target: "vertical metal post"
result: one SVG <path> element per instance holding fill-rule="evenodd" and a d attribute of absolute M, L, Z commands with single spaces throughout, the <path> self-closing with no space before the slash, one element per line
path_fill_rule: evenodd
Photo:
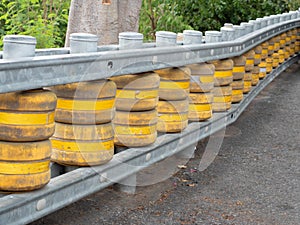
<path fill-rule="evenodd" d="M 183 33 L 183 41 L 184 45 L 202 44 L 203 33 L 199 31 L 191 30 L 185 30 Z M 194 154 L 196 149 L 197 143 L 194 143 L 177 154 L 176 153 L 176 157 L 183 159 L 189 159 L 194 158 Z"/>
<path fill-rule="evenodd" d="M 249 34 L 249 33 L 253 32 L 254 26 L 255 25 L 245 22 L 243 22 L 239 25 L 245 28 L 245 35 Z"/>
<path fill-rule="evenodd" d="M 218 31 L 206 31 L 205 34 L 205 41 L 206 43 L 210 43 L 221 42 L 222 40 L 222 33 Z"/>
<path fill-rule="evenodd" d="M 97 46 L 98 38 L 96 35 L 85 33 L 74 33 L 70 35 L 70 52 L 71 54 L 82 53 L 97 52 Z"/>
<path fill-rule="evenodd" d="M 222 41 L 230 41 L 234 39 L 235 35 L 235 31 L 233 27 L 233 24 L 227 24 L 226 26 L 222 27 L 221 27 L 220 31 L 221 29 L 222 37 Z"/>
<path fill-rule="evenodd" d="M 119 49 L 121 50 L 142 48 L 143 40 L 143 34 L 135 32 L 123 32 L 119 34 Z M 136 190 L 137 180 L 137 174 L 135 173 L 131 175 L 122 180 L 117 184 L 114 185 L 114 189 L 118 191 L 123 192 L 129 194 L 135 194 Z M 116 147 L 116 152 L 120 152 L 125 150 L 128 148 L 120 147 Z"/>
<path fill-rule="evenodd" d="M 235 39 L 237 39 L 243 36 L 244 36 L 245 32 L 245 27 L 244 27 L 237 25 L 233 25 L 233 29 L 235 30 Z"/>
<path fill-rule="evenodd" d="M 32 37 L 33 36 L 17 35 L 8 35 L 4 37 L 3 42 L 4 43 L 3 50 L 3 59 L 21 58 L 26 57 L 33 57 L 35 56 L 36 38 Z"/>
<path fill-rule="evenodd" d="M 177 41 L 177 34 L 173 32 L 163 31 L 160 31 L 156 32 L 156 46 L 159 47 L 173 46 L 176 45 Z"/>
<path fill-rule="evenodd" d="M 198 44 L 202 44 L 202 39 L 203 35 L 202 32 L 193 30 L 184 30 L 183 33 L 183 44 L 186 45 Z"/>
<path fill-rule="evenodd" d="M 97 47 L 98 39 L 97 35 L 86 33 L 72 33 L 70 36 L 70 54 L 88 53 L 97 52 Z M 70 172 L 79 168 L 81 167 L 77 166 L 66 166 L 65 165 L 64 170 L 65 173 Z"/>

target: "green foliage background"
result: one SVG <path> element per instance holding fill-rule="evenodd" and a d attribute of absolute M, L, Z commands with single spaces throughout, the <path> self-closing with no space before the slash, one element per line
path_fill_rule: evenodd
<path fill-rule="evenodd" d="M 229 23 L 237 24 L 261 17 L 269 15 L 282 13 L 291 10 L 297 10 L 300 6 L 300 0 L 143 0 L 143 5 L 141 13 L 140 28 L 140 32 L 144 34 L 147 39 L 154 39 L 155 31 L 164 30 L 176 32 L 181 32 L 185 29 L 192 29 L 201 31 L 214 30 L 219 30 L 224 23 Z"/>
<path fill-rule="evenodd" d="M 0 0 L 0 34 L 1 38 L 0 43 L 0 49 L 2 45 L 2 40 L 4 35 L 15 34 L 31 35 L 37 38 L 37 48 L 47 48 L 64 46 L 65 37 L 68 19 L 68 13 L 71 0 Z"/>
<path fill-rule="evenodd" d="M 219 30 L 222 25 L 226 22 L 230 22 L 235 24 L 268 15 L 282 13 L 291 10 L 297 10 L 300 6 L 300 0 L 143 0 L 142 10 L 140 16 L 140 32 L 143 33 L 147 40 L 153 40 L 155 37 L 155 31 L 164 30 L 176 32 L 181 32 L 186 29 L 193 29 L 202 31 L 211 30 Z M 3 35 L 16 34 L 30 35 L 37 38 L 37 48 L 63 47 L 64 44 L 67 26 L 69 9 L 71 0 L 0 0 L 0 48 L 1 50 Z"/>

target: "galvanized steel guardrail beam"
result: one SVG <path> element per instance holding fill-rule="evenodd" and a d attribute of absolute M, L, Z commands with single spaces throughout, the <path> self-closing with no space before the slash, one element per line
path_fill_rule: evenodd
<path fill-rule="evenodd" d="M 116 48 L 112 46 L 108 47 L 99 47 L 98 53 L 69 54 L 69 49 L 62 49 L 38 50 L 36 56 L 32 58 L 11 59 L 0 59 L 0 93 L 17 91 L 82 81 L 88 81 L 106 78 L 119 75 L 140 73 L 170 67 L 176 67 L 218 59 L 229 58 L 243 54 L 257 45 L 281 33 L 294 28 L 300 27 L 300 18 L 291 20 L 268 26 L 231 41 L 193 45 L 165 47 L 150 47 L 154 45 L 146 44 L 144 49 L 122 50 L 115 50 Z M 114 49 L 110 51 L 106 49 Z"/>
<path fill-rule="evenodd" d="M 240 104 L 233 105 L 232 109 L 225 113 L 215 113 L 212 119 L 206 122 L 192 122 L 182 133 L 174 134 L 167 134 L 160 136 L 154 144 L 148 147 L 136 148 L 132 148 L 115 155 L 112 161 L 104 165 L 87 168 L 80 168 L 62 175 L 53 178 L 47 186 L 42 189 L 35 191 L 26 193 L 5 195 L 0 199 L 0 221 L 5 221 L 5 224 L 24 224 L 29 223 L 66 206 L 82 198 L 105 188 L 139 171 L 144 168 L 182 151 L 202 139 L 222 129 L 236 121 L 241 114 L 251 102 L 262 90 L 288 67 L 300 59 L 299 55 L 291 58 L 276 69 L 257 85 L 243 100 Z"/>
<path fill-rule="evenodd" d="M 118 50 L 118 46 L 98 46 L 98 53 L 70 54 L 69 48 L 36 50 L 35 57 L 10 60 L 3 58 L 0 52 L 0 93 L 23 90 L 82 81 L 87 81 L 125 74 L 135 74 L 170 67 L 174 67 L 232 57 L 241 55 L 249 50 L 275 36 L 294 28 L 300 27 L 300 18 L 294 19 L 267 26 L 231 41 L 210 44 L 186 45 L 167 47 L 157 47 L 152 43 L 144 44 L 143 49 L 125 50 Z M 133 148 L 116 154 L 110 162 L 104 165 L 87 168 L 81 168 L 53 178 L 48 185 L 41 189 L 32 192 L 16 194 L 0 194 L 0 223 L 5 220 L 5 224 L 25 224 L 33 221 L 113 184 L 119 182 L 142 169 L 182 151 L 188 148 L 202 139 L 224 128 L 235 121 L 258 94 L 262 90 L 276 77 L 289 66 L 300 59 L 299 55 L 291 58 L 275 69 L 253 89 L 250 93 L 246 95 L 241 103 L 233 106 L 231 110 L 224 113 L 214 113 L 213 118 L 205 122 L 192 122 L 182 133 L 161 135 L 153 145 L 141 148 Z"/>

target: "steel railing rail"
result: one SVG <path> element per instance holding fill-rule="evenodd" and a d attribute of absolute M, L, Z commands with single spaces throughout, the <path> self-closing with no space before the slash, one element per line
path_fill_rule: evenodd
<path fill-rule="evenodd" d="M 229 58 L 243 54 L 257 45 L 283 32 L 300 26 L 300 19 L 298 18 L 265 27 L 261 29 L 250 33 L 233 41 L 195 45 L 168 47 L 146 48 L 142 51 L 139 49 L 115 51 L 100 51 L 96 53 L 66 54 L 70 50 L 64 49 L 37 50 L 37 56 L 32 58 L 10 59 L 0 60 L 0 93 L 32 89 L 62 84 L 107 78 L 119 75 L 140 73 L 168 67 L 176 67 L 218 59 Z"/>
<path fill-rule="evenodd" d="M 69 55 L 69 48 L 57 49 L 50 49 L 36 50 L 36 57 L 16 60 L 8 60 L 0 59 L 0 93 L 36 88 L 81 81 L 86 81 L 131 73 L 139 73 L 169 67 L 181 66 L 218 59 L 229 58 L 240 55 L 271 38 L 282 33 L 294 28 L 300 27 L 300 18 L 288 19 L 290 20 L 273 24 L 245 35 L 232 41 L 218 43 L 169 47 L 160 47 L 154 48 L 154 44 L 145 44 L 143 50 L 118 50 L 118 46 L 100 46 L 97 53 Z M 159 136 L 156 142 L 148 147 L 134 148 L 116 154 L 112 160 L 104 165 L 86 168 L 80 168 L 52 178 L 49 184 L 43 188 L 32 192 L 16 194 L 0 194 L 0 224 L 27 224 L 66 206 L 84 197 L 121 181 L 143 169 L 153 164 L 185 150 L 192 146 L 200 140 L 222 129 L 236 121 L 243 111 L 262 90 L 288 67 L 299 60 L 300 56 L 296 55 L 287 60 L 273 71 L 245 96 L 241 103 L 233 105 L 231 109 L 225 113 L 214 113 L 213 118 L 205 122 L 191 122 L 183 132 L 175 134 L 166 134 Z M 53 164 L 52 170 L 55 174 L 60 167 Z"/>
<path fill-rule="evenodd" d="M 258 86 L 245 96 L 244 100 L 239 105 L 234 105 L 232 109 L 225 113 L 220 113 L 214 114 L 213 118 L 209 121 L 200 123 L 196 122 L 190 123 L 186 130 L 178 134 L 168 134 L 160 136 L 154 144 L 148 147 L 138 148 L 132 148 L 127 151 L 120 152 L 114 156 L 113 160 L 104 165 L 87 168 L 81 168 L 53 178 L 47 186 L 40 190 L 27 193 L 6 195 L 0 199 L 0 221 L 5 221 L 5 224 L 26 224 L 53 212 L 70 204 L 82 198 L 105 188 L 113 184 L 118 182 L 148 166 L 160 161 L 185 149 L 202 139 L 222 129 L 236 121 L 241 114 L 251 102 L 262 90 L 288 67 L 300 59 L 300 56 L 295 56 L 284 63 L 265 78 Z"/>

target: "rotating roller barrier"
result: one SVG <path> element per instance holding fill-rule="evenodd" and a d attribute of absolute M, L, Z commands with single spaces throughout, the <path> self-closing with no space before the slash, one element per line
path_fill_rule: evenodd
<path fill-rule="evenodd" d="M 49 140 L 44 141 L 28 142 L 10 142 L 0 141 L 0 190 L 5 191 L 29 191 L 33 190 L 38 189 L 46 185 L 50 180 L 50 166 L 51 148 L 51 144 Z"/>
<path fill-rule="evenodd" d="M 115 112 L 114 106 L 116 91 L 116 86 L 114 82 L 105 80 L 98 80 L 99 81 L 77 83 L 58 86 L 50 88 L 58 95 L 58 101 L 55 115 L 56 125 L 55 133 L 51 139 L 53 149 L 51 157 L 52 161 L 63 165 L 82 166 L 97 165 L 102 164 L 112 159 L 114 152 L 114 139 L 111 122 Z M 90 137 L 86 136 L 90 133 Z"/>
<path fill-rule="evenodd" d="M 159 101 L 157 109 L 158 111 L 158 119 L 157 130 L 162 133 L 174 133 L 183 131 L 187 127 L 188 123 L 189 102 L 188 98 L 190 89 L 190 82 L 191 70 L 187 67 L 183 67 L 179 68 L 172 68 L 154 71 L 160 76 L 159 97 Z"/>
<path fill-rule="evenodd" d="M 189 104 L 188 117 L 189 121 L 204 121 L 212 117 L 212 108 L 213 96 L 212 91 L 214 87 L 214 81 L 215 65 L 207 63 L 203 63 L 201 64 L 197 64 L 189 65 L 191 72 L 191 79 L 189 99 Z"/>
<path fill-rule="evenodd" d="M 255 86 L 259 83 L 260 75 L 259 77 L 260 72 L 260 68 L 259 66 L 262 60 L 262 48 L 261 46 L 257 46 L 254 50 L 255 51 L 254 60 L 254 67 L 252 71 L 252 81 L 251 85 L 254 86 Z"/>
<path fill-rule="evenodd" d="M 51 160 L 61 165 L 76 166 L 90 166 L 103 164 L 111 160 L 114 154 L 114 134 L 112 125 L 112 121 L 115 111 L 116 84 L 112 81 L 106 80 L 97 80 L 90 82 L 81 82 L 55 86 L 50 88 L 57 95 L 58 99 L 55 115 L 56 126 L 54 135 L 51 139 L 52 147 L 52 151 Z M 97 52 L 97 36 L 86 34 L 75 34 L 71 34 L 71 54 L 78 53 L 93 52 Z"/>
<path fill-rule="evenodd" d="M 243 93 L 246 94 L 250 92 L 252 85 L 252 79 L 253 75 L 252 75 L 254 68 L 255 56 L 255 52 L 254 50 L 250 50 L 244 55 L 246 58 L 245 74 L 244 79 L 244 89 Z"/>
<path fill-rule="evenodd" d="M 54 112 L 57 101 L 55 94 L 46 90 L 38 89 L 25 91 L 0 94 L 0 191 L 29 191 L 41 188 L 47 184 L 50 180 L 50 168 L 51 146 L 49 139 L 53 134 L 55 129 L 54 118 Z M 36 40 L 30 37 L 26 37 L 22 40 L 35 46 Z M 33 53 L 24 47 L 19 49 L 21 52 L 27 50 L 24 56 L 28 56 Z M 8 37 L 4 40 L 9 43 L 14 43 L 13 37 Z M 9 55 L 12 58 L 18 58 L 18 51 L 14 54 Z M 8 55 L 4 55 L 5 59 Z"/>
<path fill-rule="evenodd" d="M 157 125 L 158 115 L 156 110 L 147 110 L 149 111 L 134 112 L 120 111 L 116 111 L 115 117 L 113 121 L 115 136 L 114 140 L 116 145 L 119 146 L 135 147 L 146 146 L 154 143 L 157 137 Z"/>
<path fill-rule="evenodd" d="M 116 109 L 116 113 L 114 121 L 115 143 L 117 146 L 136 147 L 146 146 L 155 142 L 157 134 L 156 128 L 157 120 L 157 113 L 155 110 L 158 103 L 158 96 L 160 80 L 159 76 L 154 72 L 136 75 L 127 75 L 110 78 L 115 82 L 117 86 Z M 140 120 L 139 117 L 144 117 L 144 120 Z"/>
<path fill-rule="evenodd" d="M 246 57 L 244 56 L 237 56 L 239 57 L 235 57 L 232 59 L 234 64 L 233 71 L 233 82 L 231 83 L 232 91 L 232 103 L 238 103 L 243 100 L 244 81 L 245 73 Z"/>
<path fill-rule="evenodd" d="M 159 76 L 155 73 L 144 73 L 146 74 L 132 75 L 127 75 L 116 77 L 109 78 L 116 83 L 117 87 L 116 103 L 115 105 L 117 110 L 124 111 L 142 111 L 151 110 L 155 109 L 158 103 L 158 90 L 160 82 Z"/>
<path fill-rule="evenodd" d="M 34 90 L 30 91 L 18 92 L 12 93 L 0 94 L 0 140 L 18 142 L 39 141 L 47 139 L 53 135 L 55 127 L 54 122 L 54 112 L 56 105 L 57 98 L 53 92 L 41 90 Z"/>
<path fill-rule="evenodd" d="M 156 141 L 157 135 L 157 123 L 158 117 L 156 109 L 158 102 L 160 79 L 157 73 L 151 72 L 140 74 L 130 74 L 109 78 L 116 83 L 117 87 L 116 106 L 116 110 L 115 117 L 113 121 L 113 126 L 115 134 L 114 140 L 115 146 L 130 147 L 140 147 L 152 144 Z M 133 49 L 142 45 L 143 39 L 143 35 L 136 33 L 128 33 L 127 32 L 119 34 L 119 49 Z"/>
<path fill-rule="evenodd" d="M 5 37 L 4 42 L 8 46 L 0 56 L 1 94 L 0 99 L 0 191 L 33 191 L 22 194 L 1 195 L 0 220 L 8 224 L 26 224 L 90 194 L 135 175 L 139 170 L 188 148 L 197 141 L 234 122 L 257 94 L 289 65 L 299 60 L 300 40 L 300 13 L 293 12 L 280 16 L 277 21 L 266 18 L 239 25 L 226 24 L 220 31 L 207 32 L 203 39 L 201 31 L 183 31 L 183 43 L 176 41 L 176 34 L 169 32 L 158 32 L 155 48 L 153 44 L 142 44 L 143 38 L 141 34 L 133 33 L 121 33 L 119 46 L 97 46 L 97 37 L 89 34 L 71 34 L 71 49 L 64 49 L 35 51 L 35 39 L 31 37 L 21 36 L 27 42 L 17 41 L 15 36 Z M 114 146 L 124 146 L 125 151 L 114 155 Z M 37 82 L 25 82 L 28 76 Z M 12 51 L 16 46 L 21 47 L 19 51 Z M 224 124 L 220 124 L 220 118 L 225 120 Z M 50 181 L 48 188 L 42 188 Z M 17 84 L 12 86 L 10 79 Z"/>
<path fill-rule="evenodd" d="M 233 68 L 234 62 L 230 59 L 224 59 L 226 60 L 213 61 L 212 63 L 214 64 L 215 68 L 215 72 L 214 76 L 215 78 L 215 82 L 213 92 L 214 95 L 213 102 L 212 106 L 213 112 L 223 112 L 228 110 L 231 108 L 232 98 L 232 89 L 231 85 L 233 81 Z"/>
<path fill-rule="evenodd" d="M 116 90 L 116 86 L 114 82 L 105 80 L 99 80 L 97 81 L 76 83 L 56 86 L 50 88 L 58 97 L 57 103 L 57 107 L 55 113 L 55 121 L 62 123 L 71 124 L 98 124 L 107 123 L 111 121 L 113 117 L 114 113 L 115 100 Z"/>
<path fill-rule="evenodd" d="M 258 65 L 260 69 L 259 76 L 260 79 L 262 79 L 266 77 L 267 73 L 267 64 L 266 60 L 268 56 L 268 42 L 265 42 L 260 45 L 262 48 L 261 59 L 261 63 Z"/>

